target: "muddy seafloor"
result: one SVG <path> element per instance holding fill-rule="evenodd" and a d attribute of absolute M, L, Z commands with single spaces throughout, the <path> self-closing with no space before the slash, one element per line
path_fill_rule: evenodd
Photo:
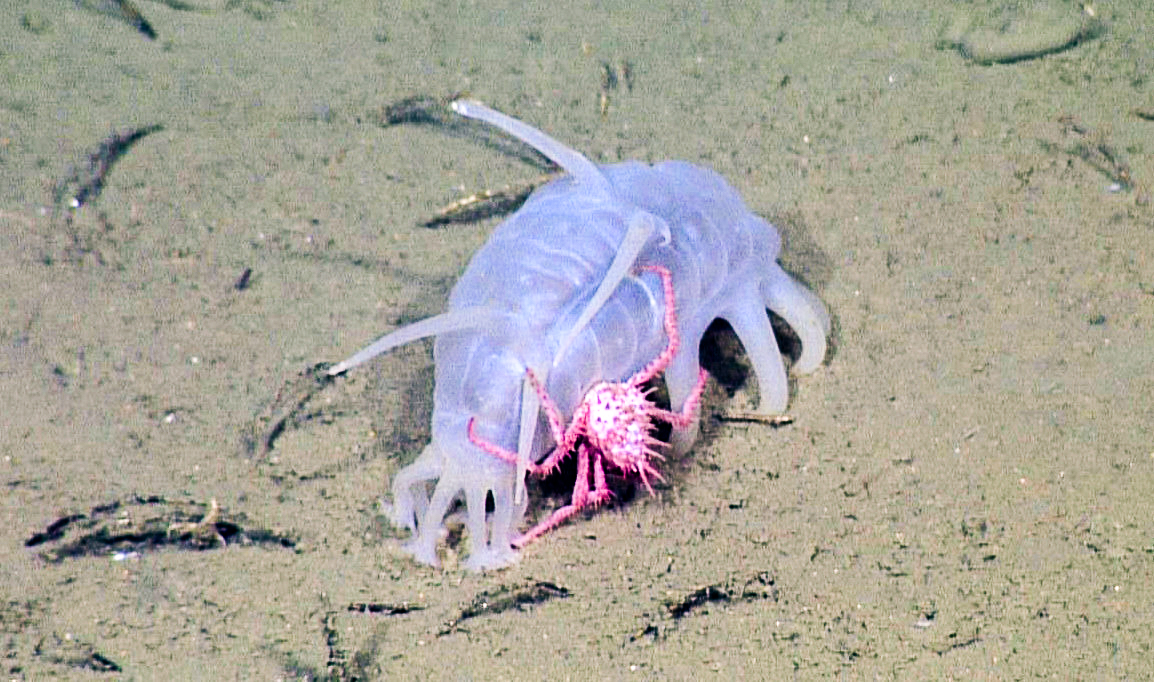
<path fill-rule="evenodd" d="M 1154 651 L 1154 381 L 1154 207 L 1142 200 L 1154 182 L 1154 104 L 1154 12 L 1138 1 L 1097 5 L 1106 29 L 1065 51 L 1006 64 L 975 65 L 940 40 L 961 9 L 976 23 L 1002 31 L 1022 8 L 1012 3 L 780 3 L 764 9 L 703 4 L 588 3 L 545 12 L 524 6 L 238 0 L 137 3 L 158 37 L 150 41 L 110 2 L 16 2 L 0 21 L 1 391 L 0 429 L 0 664 L 7 679 L 570 679 L 635 675 L 641 678 L 1146 678 Z M 682 159 L 713 166 L 786 235 L 782 263 L 813 286 L 835 319 L 828 363 L 791 384 L 790 424 L 779 429 L 718 419 L 755 404 L 756 391 L 740 356 L 730 358 L 707 394 L 704 437 L 690 455 L 668 463 L 656 498 L 638 494 L 550 533 L 507 571 L 468 575 L 447 546 L 444 572 L 411 563 L 377 505 L 391 479 L 426 443 L 433 398 L 430 346 L 416 343 L 323 386 L 309 374 L 399 324 L 440 312 L 453 282 L 498 221 L 422 228 L 439 207 L 472 192 L 536 178 L 539 169 L 441 125 L 378 125 L 381 107 L 409 96 L 464 92 L 543 129 L 598 161 Z M 93 201 L 68 207 L 103 139 L 154 123 L 164 126 L 123 150 Z M 563 500 L 532 484 L 534 517 Z"/>

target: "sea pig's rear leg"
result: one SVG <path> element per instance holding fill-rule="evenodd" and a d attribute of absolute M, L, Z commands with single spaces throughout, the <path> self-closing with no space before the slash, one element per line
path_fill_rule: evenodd
<path fill-rule="evenodd" d="M 729 322 L 742 344 L 757 376 L 760 393 L 760 402 L 756 410 L 760 414 L 768 415 L 781 414 L 786 410 L 788 401 L 788 381 L 783 361 L 764 307 L 754 292 L 743 292 L 735 297 L 736 303 L 721 316 Z"/>
<path fill-rule="evenodd" d="M 473 540 L 470 554 L 465 564 L 466 568 L 476 570 L 499 568 L 508 565 L 517 559 L 517 553 L 513 548 L 513 542 L 516 531 L 516 526 L 524 516 L 528 501 L 527 497 L 523 497 L 520 503 L 514 503 L 512 480 L 508 485 L 499 485 L 490 490 L 493 497 L 494 511 L 488 515 L 489 531 L 487 547 L 481 540 Z M 484 505 L 479 511 L 484 514 Z"/>
<path fill-rule="evenodd" d="M 418 521 L 423 519 L 428 506 L 428 496 L 427 483 L 440 478 L 442 468 L 441 454 L 435 443 L 430 442 L 414 462 L 398 473 L 393 480 L 393 501 L 390 517 L 394 525 L 406 528 L 415 535 L 418 531 Z"/>
<path fill-rule="evenodd" d="M 513 549 L 512 536 L 513 526 L 523 513 L 525 504 L 515 505 L 512 500 L 512 480 L 507 477 L 502 477 L 485 485 L 483 481 L 472 484 L 466 489 L 467 518 L 466 522 L 470 543 L 470 551 L 464 566 L 471 570 L 481 570 L 501 568 L 514 562 L 519 554 Z M 487 501 L 491 494 L 494 507 L 492 514 L 487 513 Z"/>
<path fill-rule="evenodd" d="M 436 547 L 443 526 L 444 518 L 453 502 L 461 491 L 459 486 L 455 485 L 441 477 L 426 510 L 420 518 L 417 533 L 403 546 L 417 561 L 434 566 L 440 566 L 436 551 Z"/>

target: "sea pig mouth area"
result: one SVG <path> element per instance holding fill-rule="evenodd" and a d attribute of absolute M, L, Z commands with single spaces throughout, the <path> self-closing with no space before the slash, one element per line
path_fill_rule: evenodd
<path fill-rule="evenodd" d="M 557 506 L 568 504 L 572 495 L 576 478 L 576 456 L 572 454 L 562 460 L 557 470 L 542 478 L 530 477 L 531 499 L 537 495 L 550 499 Z M 631 501 L 636 495 L 639 488 L 644 491 L 644 487 L 634 472 L 624 472 L 606 462 L 605 471 L 607 482 L 613 493 L 611 504 Z M 656 407 L 665 410 L 670 410 L 669 394 L 661 375 L 642 385 L 642 390 Z M 654 419 L 652 435 L 664 443 L 668 443 L 673 429 L 669 424 L 659 419 Z M 660 445 L 656 447 L 661 454 L 668 454 Z M 658 464 L 658 469 L 665 468 Z"/>
<path fill-rule="evenodd" d="M 530 479 L 529 491 L 530 509 L 536 508 L 535 497 L 550 499 L 549 507 L 560 507 L 570 503 L 576 479 L 576 457 L 570 456 L 563 460 L 557 470 L 547 476 L 536 480 Z M 608 504 L 628 503 L 636 497 L 639 489 L 644 493 L 644 487 L 635 475 L 627 474 L 612 466 L 606 466 L 605 471 L 607 483 L 613 494 Z"/>

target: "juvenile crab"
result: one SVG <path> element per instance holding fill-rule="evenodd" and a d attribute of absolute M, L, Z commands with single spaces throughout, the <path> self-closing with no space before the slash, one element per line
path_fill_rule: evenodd
<path fill-rule="evenodd" d="M 676 303 L 671 272 L 663 266 L 650 265 L 638 269 L 656 273 L 661 279 L 664 292 L 664 326 L 668 340 L 666 348 L 653 360 L 624 382 L 601 382 L 592 388 L 577 407 L 572 420 L 566 429 L 559 410 L 532 369 L 527 369 L 527 377 L 540 399 L 547 416 L 556 446 L 540 464 L 529 463 L 526 470 L 542 477 L 556 470 L 565 457 L 576 447 L 577 478 L 570 502 L 512 542 L 519 549 L 554 528 L 582 509 L 604 503 L 612 494 L 607 485 L 604 468 L 606 461 L 627 475 L 636 475 L 652 496 L 651 477 L 662 480 L 660 473 L 653 467 L 651 459 L 664 459 L 654 448 L 660 442 L 652 436 L 655 420 L 667 422 L 677 428 L 686 428 L 692 423 L 708 376 L 704 368 L 700 371 L 697 383 L 679 413 L 660 409 L 649 400 L 650 389 L 644 388 L 645 384 L 664 371 L 680 348 L 681 342 L 677 326 Z M 472 443 L 490 454 L 511 463 L 518 463 L 518 454 L 484 440 L 474 432 L 474 421 L 470 420 L 467 432 Z M 593 478 L 592 490 L 589 483 L 590 470 Z"/>

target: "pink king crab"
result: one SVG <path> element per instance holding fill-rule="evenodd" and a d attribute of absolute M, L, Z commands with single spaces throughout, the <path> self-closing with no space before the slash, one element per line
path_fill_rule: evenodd
<path fill-rule="evenodd" d="M 612 494 L 607 485 L 604 468 L 605 461 L 628 475 L 636 475 L 652 496 L 651 478 L 663 479 L 650 460 L 663 458 L 654 448 L 660 442 L 652 436 L 655 420 L 667 422 L 677 428 L 686 428 L 693 422 L 708 375 L 702 368 L 697 383 L 679 413 L 660 409 L 649 400 L 649 391 L 643 386 L 666 369 L 680 348 L 672 275 L 666 267 L 644 265 L 640 270 L 655 272 L 662 280 L 665 308 L 664 325 L 668 339 L 667 347 L 652 361 L 624 382 L 601 382 L 592 388 L 577 407 L 571 422 L 566 429 L 559 410 L 532 369 L 527 369 L 527 376 L 540 398 L 548 419 L 556 447 L 541 463 L 528 465 L 528 472 L 541 476 L 552 473 L 576 446 L 577 476 L 570 504 L 558 509 L 548 518 L 514 540 L 513 545 L 520 548 L 561 524 L 583 508 L 594 507 L 607 501 Z M 470 440 L 489 454 L 512 463 L 517 463 L 517 454 L 484 440 L 475 433 L 473 419 L 468 426 Z M 593 484 L 590 490 L 590 469 L 592 469 Z"/>

